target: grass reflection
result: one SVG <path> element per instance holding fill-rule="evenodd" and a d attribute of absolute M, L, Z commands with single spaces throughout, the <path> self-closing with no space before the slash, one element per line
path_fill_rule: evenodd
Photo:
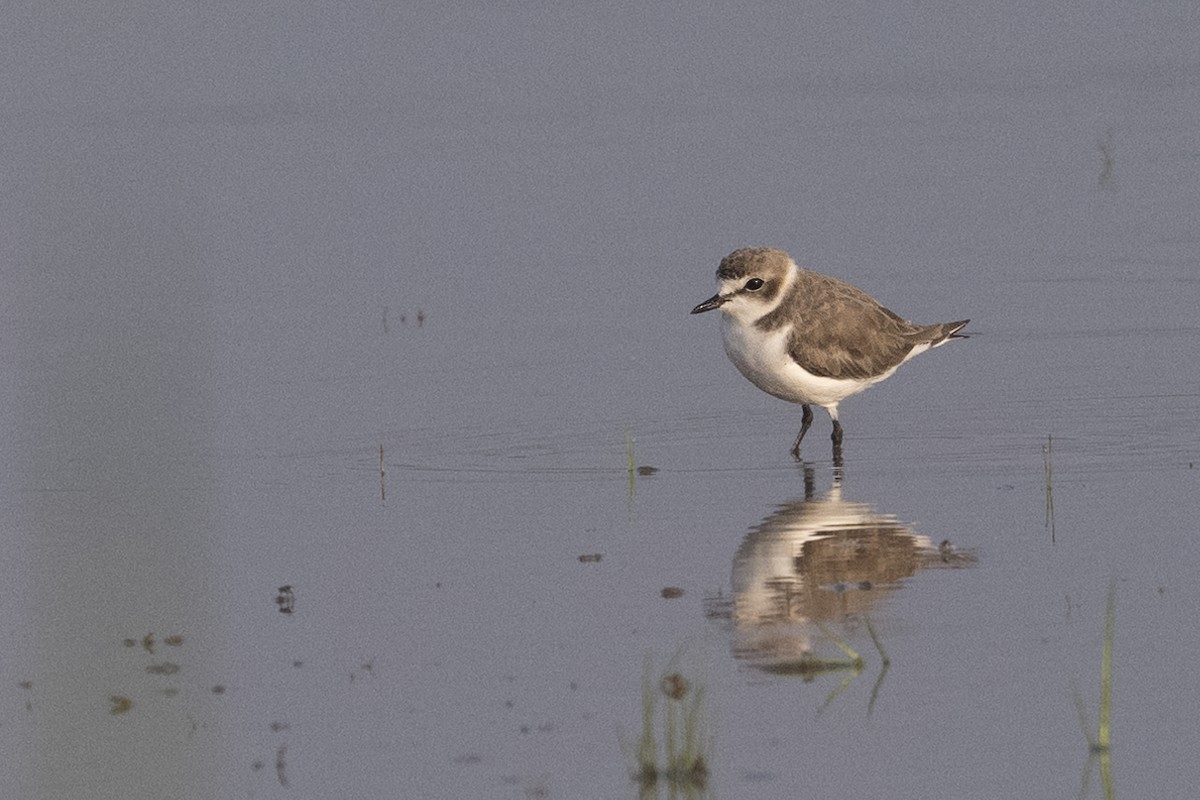
<path fill-rule="evenodd" d="M 845 658 L 824 658 L 808 652 L 789 660 L 760 665 L 761 670 L 770 674 L 798 676 L 807 682 L 821 675 L 840 672 L 844 674 L 840 683 L 833 689 L 817 711 L 818 716 L 865 670 L 866 661 L 850 644 L 835 634 L 824 624 L 814 620 L 813 624 L 825 638 L 832 642 L 843 654 Z M 864 614 L 862 618 L 872 641 L 881 659 L 881 670 L 873 685 L 868 704 L 868 716 L 871 713 L 890 665 L 890 660 L 869 617 Z"/>

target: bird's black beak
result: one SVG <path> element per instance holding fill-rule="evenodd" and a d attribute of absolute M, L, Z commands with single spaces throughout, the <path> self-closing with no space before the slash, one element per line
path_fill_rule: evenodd
<path fill-rule="evenodd" d="M 695 314 L 704 312 L 719 308 L 726 301 L 720 294 L 716 294 L 693 308 L 691 313 Z"/>

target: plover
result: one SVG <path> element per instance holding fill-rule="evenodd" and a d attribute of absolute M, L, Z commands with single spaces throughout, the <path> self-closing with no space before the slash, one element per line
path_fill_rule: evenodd
<path fill-rule="evenodd" d="M 915 325 L 889 310 L 860 289 L 838 279 L 799 268 L 784 250 L 769 248 L 743 248 L 723 258 L 717 271 L 718 293 L 691 309 L 693 314 L 718 309 L 723 310 L 722 335 L 727 356 L 747 379 L 770 395 L 802 405 L 802 426 L 790 453 L 798 460 L 801 443 L 813 420 L 810 404 L 822 406 L 831 416 L 835 460 L 839 460 L 843 431 L 838 415 L 839 402 L 891 376 L 902 363 L 927 350 L 966 335 L 958 333 L 970 320 L 927 325 Z"/>

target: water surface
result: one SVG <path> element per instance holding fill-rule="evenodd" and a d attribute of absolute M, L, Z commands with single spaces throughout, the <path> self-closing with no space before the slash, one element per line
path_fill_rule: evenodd
<path fill-rule="evenodd" d="M 1200 398 L 1196 51 L 1189 5 L 1164 1 L 1147 6 L 978 9 L 694 6 L 645 10 L 254 11 L 216 6 L 177 15 L 75 11 L 12 23 L 2 136 L 0 414 L 5 429 L 0 738 L 10 756 L 0 778 L 4 797 L 634 797 L 633 752 L 641 727 L 643 666 L 676 671 L 704 691 L 712 796 L 1075 796 L 1089 761 L 1071 693 L 1076 688 L 1096 724 L 1106 591 L 1116 582 L 1112 772 L 1119 795 L 1185 797 L 1196 784 L 1196 534 Z M 788 455 L 800 410 L 759 393 L 725 360 L 714 320 L 687 314 L 711 289 L 718 259 L 745 244 L 786 247 L 803 265 L 850 280 L 919 322 L 970 317 L 972 338 L 921 356 L 884 384 L 844 404 L 845 470 L 835 474 L 820 413 L 798 465 Z M 843 659 L 835 638 L 862 656 L 862 667 L 805 672 L 802 658 Z"/>

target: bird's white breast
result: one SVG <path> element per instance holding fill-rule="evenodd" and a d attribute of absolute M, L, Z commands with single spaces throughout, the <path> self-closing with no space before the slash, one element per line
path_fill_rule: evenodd
<path fill-rule="evenodd" d="M 727 355 L 744 376 L 762 390 L 778 398 L 797 403 L 808 403 L 829 407 L 887 377 L 893 370 L 869 380 L 837 379 L 814 375 L 803 368 L 792 359 L 788 349 L 791 326 L 784 326 L 770 331 L 764 330 L 751 322 L 746 322 L 727 314 L 722 316 L 722 336 Z"/>

